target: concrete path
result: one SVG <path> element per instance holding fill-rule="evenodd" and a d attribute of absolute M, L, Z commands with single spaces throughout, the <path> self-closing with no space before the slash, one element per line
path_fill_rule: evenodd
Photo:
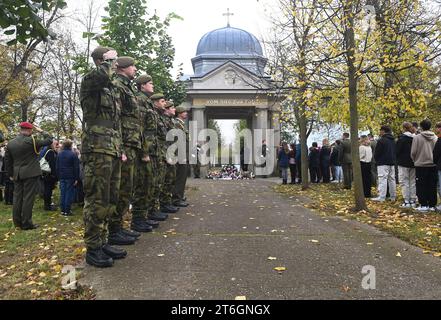
<path fill-rule="evenodd" d="M 245 296 L 250 300 L 263 299 L 441 299 L 441 259 L 422 254 L 422 250 L 369 226 L 353 221 L 344 221 L 340 218 L 324 218 L 300 205 L 301 199 L 276 194 L 271 187 L 280 181 L 269 179 L 259 179 L 251 181 L 227 181 L 189 180 L 188 200 L 192 205 L 173 215 L 153 233 L 144 235 L 134 246 L 126 247 L 129 253 L 127 258 L 116 262 L 114 267 L 107 269 L 86 268 L 81 282 L 96 288 L 98 299 L 232 299 L 238 296 Z M 363 273 L 362 268 L 367 265 L 375 266 L 376 280 L 376 290 L 366 290 L 362 288 Z M 286 271 L 276 272 L 274 267 L 285 267 Z"/>

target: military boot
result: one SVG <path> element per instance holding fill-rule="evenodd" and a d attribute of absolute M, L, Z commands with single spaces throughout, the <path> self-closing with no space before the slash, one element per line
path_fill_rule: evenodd
<path fill-rule="evenodd" d="M 149 213 L 148 215 L 148 219 L 156 221 L 165 221 L 168 217 L 169 216 L 165 213 L 160 212 L 156 211 L 157 212 Z"/>
<path fill-rule="evenodd" d="M 101 268 L 109 267 L 113 266 L 113 259 L 103 252 L 102 248 L 98 248 L 100 249 L 87 249 L 86 256 L 86 262 L 90 265 Z"/>
<path fill-rule="evenodd" d="M 108 244 L 111 245 L 130 245 L 134 244 L 136 240 L 135 238 L 124 235 L 122 232 L 118 231 L 112 231 L 114 232 L 110 232 L 108 238 Z"/>
<path fill-rule="evenodd" d="M 155 229 L 159 227 L 159 222 L 154 220 L 147 219 L 145 222 L 146 224 L 151 226 L 154 230 Z"/>
<path fill-rule="evenodd" d="M 168 205 L 165 205 L 161 206 L 161 211 L 165 213 L 175 213 L 180 209 L 173 206 L 166 204 Z"/>
<path fill-rule="evenodd" d="M 135 218 L 137 219 L 132 219 L 131 228 L 132 229 L 138 232 L 147 233 L 147 232 L 151 232 L 153 229 L 153 227 L 145 223 L 145 219 L 141 218 Z"/>
<path fill-rule="evenodd" d="M 188 207 L 189 205 L 188 203 L 182 200 L 177 200 L 179 201 L 175 201 L 173 204 L 174 206 L 179 207 Z"/>
<path fill-rule="evenodd" d="M 132 230 L 125 229 L 121 229 L 121 231 L 124 235 L 135 238 L 136 239 L 138 239 L 141 235 L 140 233 Z"/>
<path fill-rule="evenodd" d="M 113 247 L 108 244 L 104 244 L 106 245 L 103 245 L 102 250 L 104 253 L 113 259 L 122 259 L 126 257 L 127 253 L 125 250 L 119 248 Z"/>

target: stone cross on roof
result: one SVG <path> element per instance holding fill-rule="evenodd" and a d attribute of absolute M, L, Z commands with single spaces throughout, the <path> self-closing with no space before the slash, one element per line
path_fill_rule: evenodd
<path fill-rule="evenodd" d="M 234 14 L 235 13 L 230 13 L 230 9 L 228 7 L 227 9 L 227 13 L 223 13 L 223 16 L 227 16 L 227 27 L 230 27 L 230 16 L 233 16 Z"/>

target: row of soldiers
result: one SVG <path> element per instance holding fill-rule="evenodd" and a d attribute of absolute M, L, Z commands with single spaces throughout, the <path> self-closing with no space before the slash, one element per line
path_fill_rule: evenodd
<path fill-rule="evenodd" d="M 180 129 L 185 132 L 188 146 L 188 131 L 185 127 L 186 111 L 183 107 L 175 107 L 162 93 L 154 93 L 153 78 L 146 74 L 135 78 L 136 72 L 135 60 L 130 57 L 118 57 L 115 49 L 100 46 L 91 53 L 96 67 L 85 76 L 81 84 L 80 100 L 83 113 L 82 156 L 84 171 L 84 186 L 85 198 L 84 213 L 85 231 L 84 238 L 87 249 L 85 262 L 96 267 L 109 267 L 113 265 L 113 260 L 123 258 L 127 255 L 126 251 L 113 245 L 133 245 L 142 233 L 151 231 L 168 218 L 168 214 L 177 212 L 179 208 L 188 206 L 184 194 L 188 165 L 184 164 L 171 165 L 167 161 L 166 152 L 169 145 L 165 138 L 169 129 Z M 132 215 L 130 229 L 124 228 L 123 217 L 128 211 L 130 206 Z"/>

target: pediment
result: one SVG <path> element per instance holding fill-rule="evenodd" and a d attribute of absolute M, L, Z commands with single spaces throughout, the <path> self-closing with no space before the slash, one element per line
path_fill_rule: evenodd
<path fill-rule="evenodd" d="M 261 77 L 256 75 L 233 61 L 229 61 L 201 77 L 192 77 L 191 80 L 193 85 L 191 89 L 204 89 L 227 90 L 260 90 L 268 88 L 267 82 L 267 78 L 263 76 Z"/>

